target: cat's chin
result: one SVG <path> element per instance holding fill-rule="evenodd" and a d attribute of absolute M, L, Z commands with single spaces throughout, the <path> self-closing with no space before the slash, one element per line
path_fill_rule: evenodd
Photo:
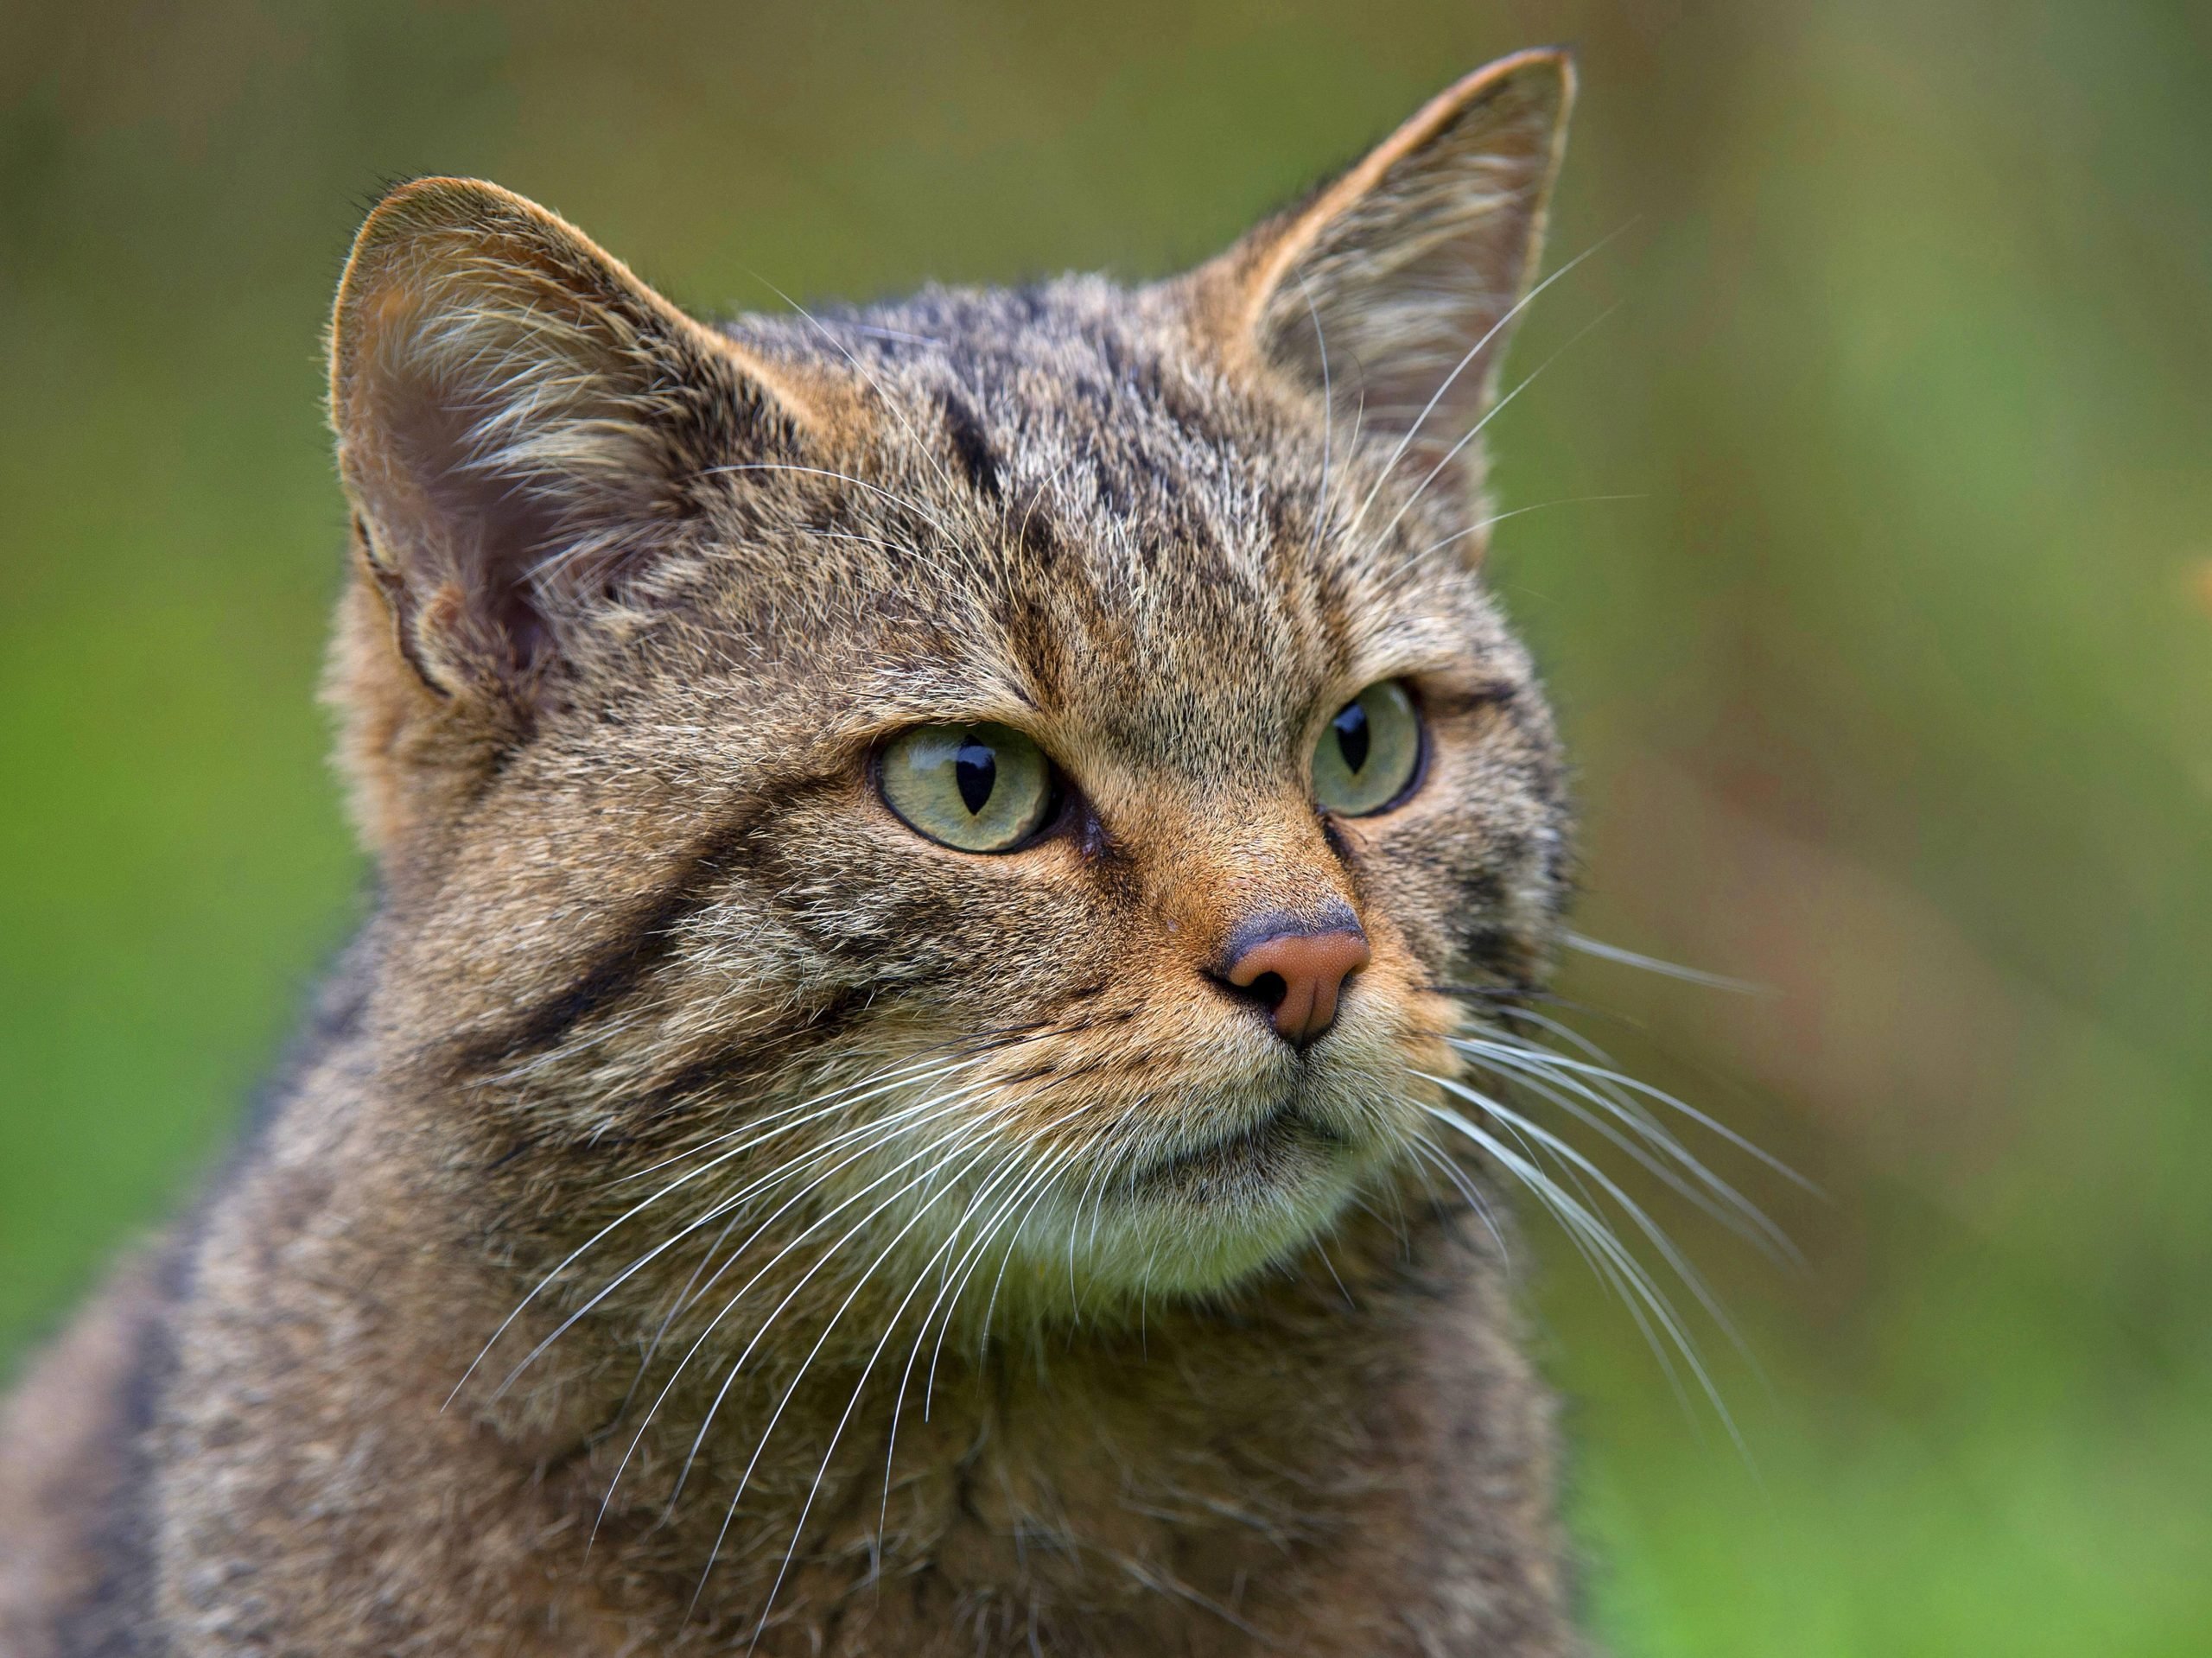
<path fill-rule="evenodd" d="M 1131 1182 L 1130 1192 L 1138 1202 L 1169 1203 L 1198 1215 L 1223 1205 L 1245 1207 L 1255 1196 L 1272 1196 L 1287 1185 L 1300 1184 L 1317 1166 L 1332 1167 L 1344 1162 L 1347 1150 L 1343 1134 L 1294 1107 L 1287 1107 L 1256 1122 L 1208 1143 L 1161 1157 Z"/>
<path fill-rule="evenodd" d="M 1044 1214 L 1023 1231 L 1027 1247 L 1053 1252 L 1058 1274 L 1072 1273 L 1080 1299 L 1094 1310 L 1116 1302 L 1157 1304 L 1162 1298 L 1201 1298 L 1229 1291 L 1291 1258 L 1333 1227 L 1353 1196 L 1370 1157 L 1314 1117 L 1287 1109 L 1217 1140 L 1164 1156 L 1110 1194 L 1069 1204 L 1065 1217 Z"/>

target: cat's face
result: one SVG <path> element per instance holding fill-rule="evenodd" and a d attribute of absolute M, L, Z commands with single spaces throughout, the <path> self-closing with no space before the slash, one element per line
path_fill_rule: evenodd
<path fill-rule="evenodd" d="M 334 404 L 364 560 L 335 668 L 364 810 L 393 893 L 396 1020 L 433 1028 L 420 1063 L 468 1102 L 486 1152 L 514 1145 L 537 1185 L 585 1217 L 666 1189 L 665 1231 L 855 1244 L 949 1274 L 985 1265 L 1004 1286 L 1088 1306 L 1224 1287 L 1325 1232 L 1347 1201 L 1409 1168 L 1457 1009 L 1440 985 L 1525 983 L 1540 969 L 1560 893 L 1567 828 L 1552 732 L 1528 664 L 1482 589 L 1471 426 L 1489 403 L 1497 348 L 1532 260 L 1566 93 L 1559 60 L 1534 56 L 1448 93 L 1336 188 L 1190 278 L 1132 293 L 1093 280 L 700 329 L 554 219 L 485 187 L 431 182 L 396 194 L 365 230 L 340 307 Z"/>

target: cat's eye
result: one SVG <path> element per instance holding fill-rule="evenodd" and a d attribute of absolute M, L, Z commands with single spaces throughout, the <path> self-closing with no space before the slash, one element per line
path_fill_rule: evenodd
<path fill-rule="evenodd" d="M 1370 686 L 1336 714 L 1320 734 L 1313 759 L 1313 781 L 1316 800 L 1326 810 L 1348 817 L 1371 814 L 1395 803 L 1413 785 L 1421 765 L 1423 742 L 1420 717 L 1409 693 L 1400 680 L 1384 680 Z"/>
<path fill-rule="evenodd" d="M 954 848 L 977 854 L 1014 851 L 1030 840 L 1046 822 L 1054 801 L 1051 765 L 1035 743 L 1019 731 L 997 724 L 923 726 L 899 734 L 883 749 L 880 763 L 880 787 L 887 803 L 902 821 L 925 836 Z"/>

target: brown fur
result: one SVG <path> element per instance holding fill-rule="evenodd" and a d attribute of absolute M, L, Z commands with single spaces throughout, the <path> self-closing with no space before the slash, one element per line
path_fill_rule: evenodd
<path fill-rule="evenodd" d="M 334 987 L 322 1032 L 262 1133 L 181 1237 L 167 1278 L 126 1280 L 33 1375 L 0 1444 L 12 1553 L 0 1604 L 12 1651 L 144 1653 L 1562 1654 L 1574 1649 L 1551 1495 L 1547 1402 L 1518 1347 L 1493 1248 L 1411 1153 L 1459 1014 L 1440 982 L 1534 983 L 1556 929 L 1567 832 L 1553 735 L 1528 663 L 1480 586 L 1477 452 L 1453 445 L 1487 404 L 1509 315 L 1533 268 L 1569 88 L 1563 59 L 1531 53 L 1463 81 L 1339 182 L 1192 276 L 1133 292 L 1079 277 L 1018 293 L 937 291 L 866 312 L 696 324 L 551 214 L 487 185 L 433 179 L 395 192 L 361 232 L 334 322 L 332 411 L 358 534 L 329 677 L 360 824 L 381 865 L 384 901 Z M 982 858 L 922 841 L 874 793 L 870 756 L 901 727 L 950 719 L 1019 725 L 1056 759 L 1074 791 L 1062 827 L 1024 852 Z M 1374 948 L 1326 1037 L 1300 1053 L 1211 976 L 1241 923 L 1353 910 Z M 1314 810 L 1303 767 L 1332 711 L 1381 677 L 1415 686 L 1432 734 L 1427 777 L 1402 806 L 1341 823 Z"/>

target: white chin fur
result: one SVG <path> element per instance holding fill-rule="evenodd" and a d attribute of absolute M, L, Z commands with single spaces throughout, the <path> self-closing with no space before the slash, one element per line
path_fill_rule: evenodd
<path fill-rule="evenodd" d="M 1014 1248 L 1041 1289 L 1054 1287 L 1081 1311 L 1093 1312 L 1115 1304 L 1208 1295 L 1228 1290 L 1288 1258 L 1332 1228 L 1353 1196 L 1360 1171 L 1355 1158 L 1342 1146 L 1308 1144 L 1266 1157 L 1235 1160 L 1217 1168 L 1176 1171 L 1164 1178 L 1118 1185 L 1103 1197 L 1077 1189 L 1044 1202 L 1025 1223 Z"/>

